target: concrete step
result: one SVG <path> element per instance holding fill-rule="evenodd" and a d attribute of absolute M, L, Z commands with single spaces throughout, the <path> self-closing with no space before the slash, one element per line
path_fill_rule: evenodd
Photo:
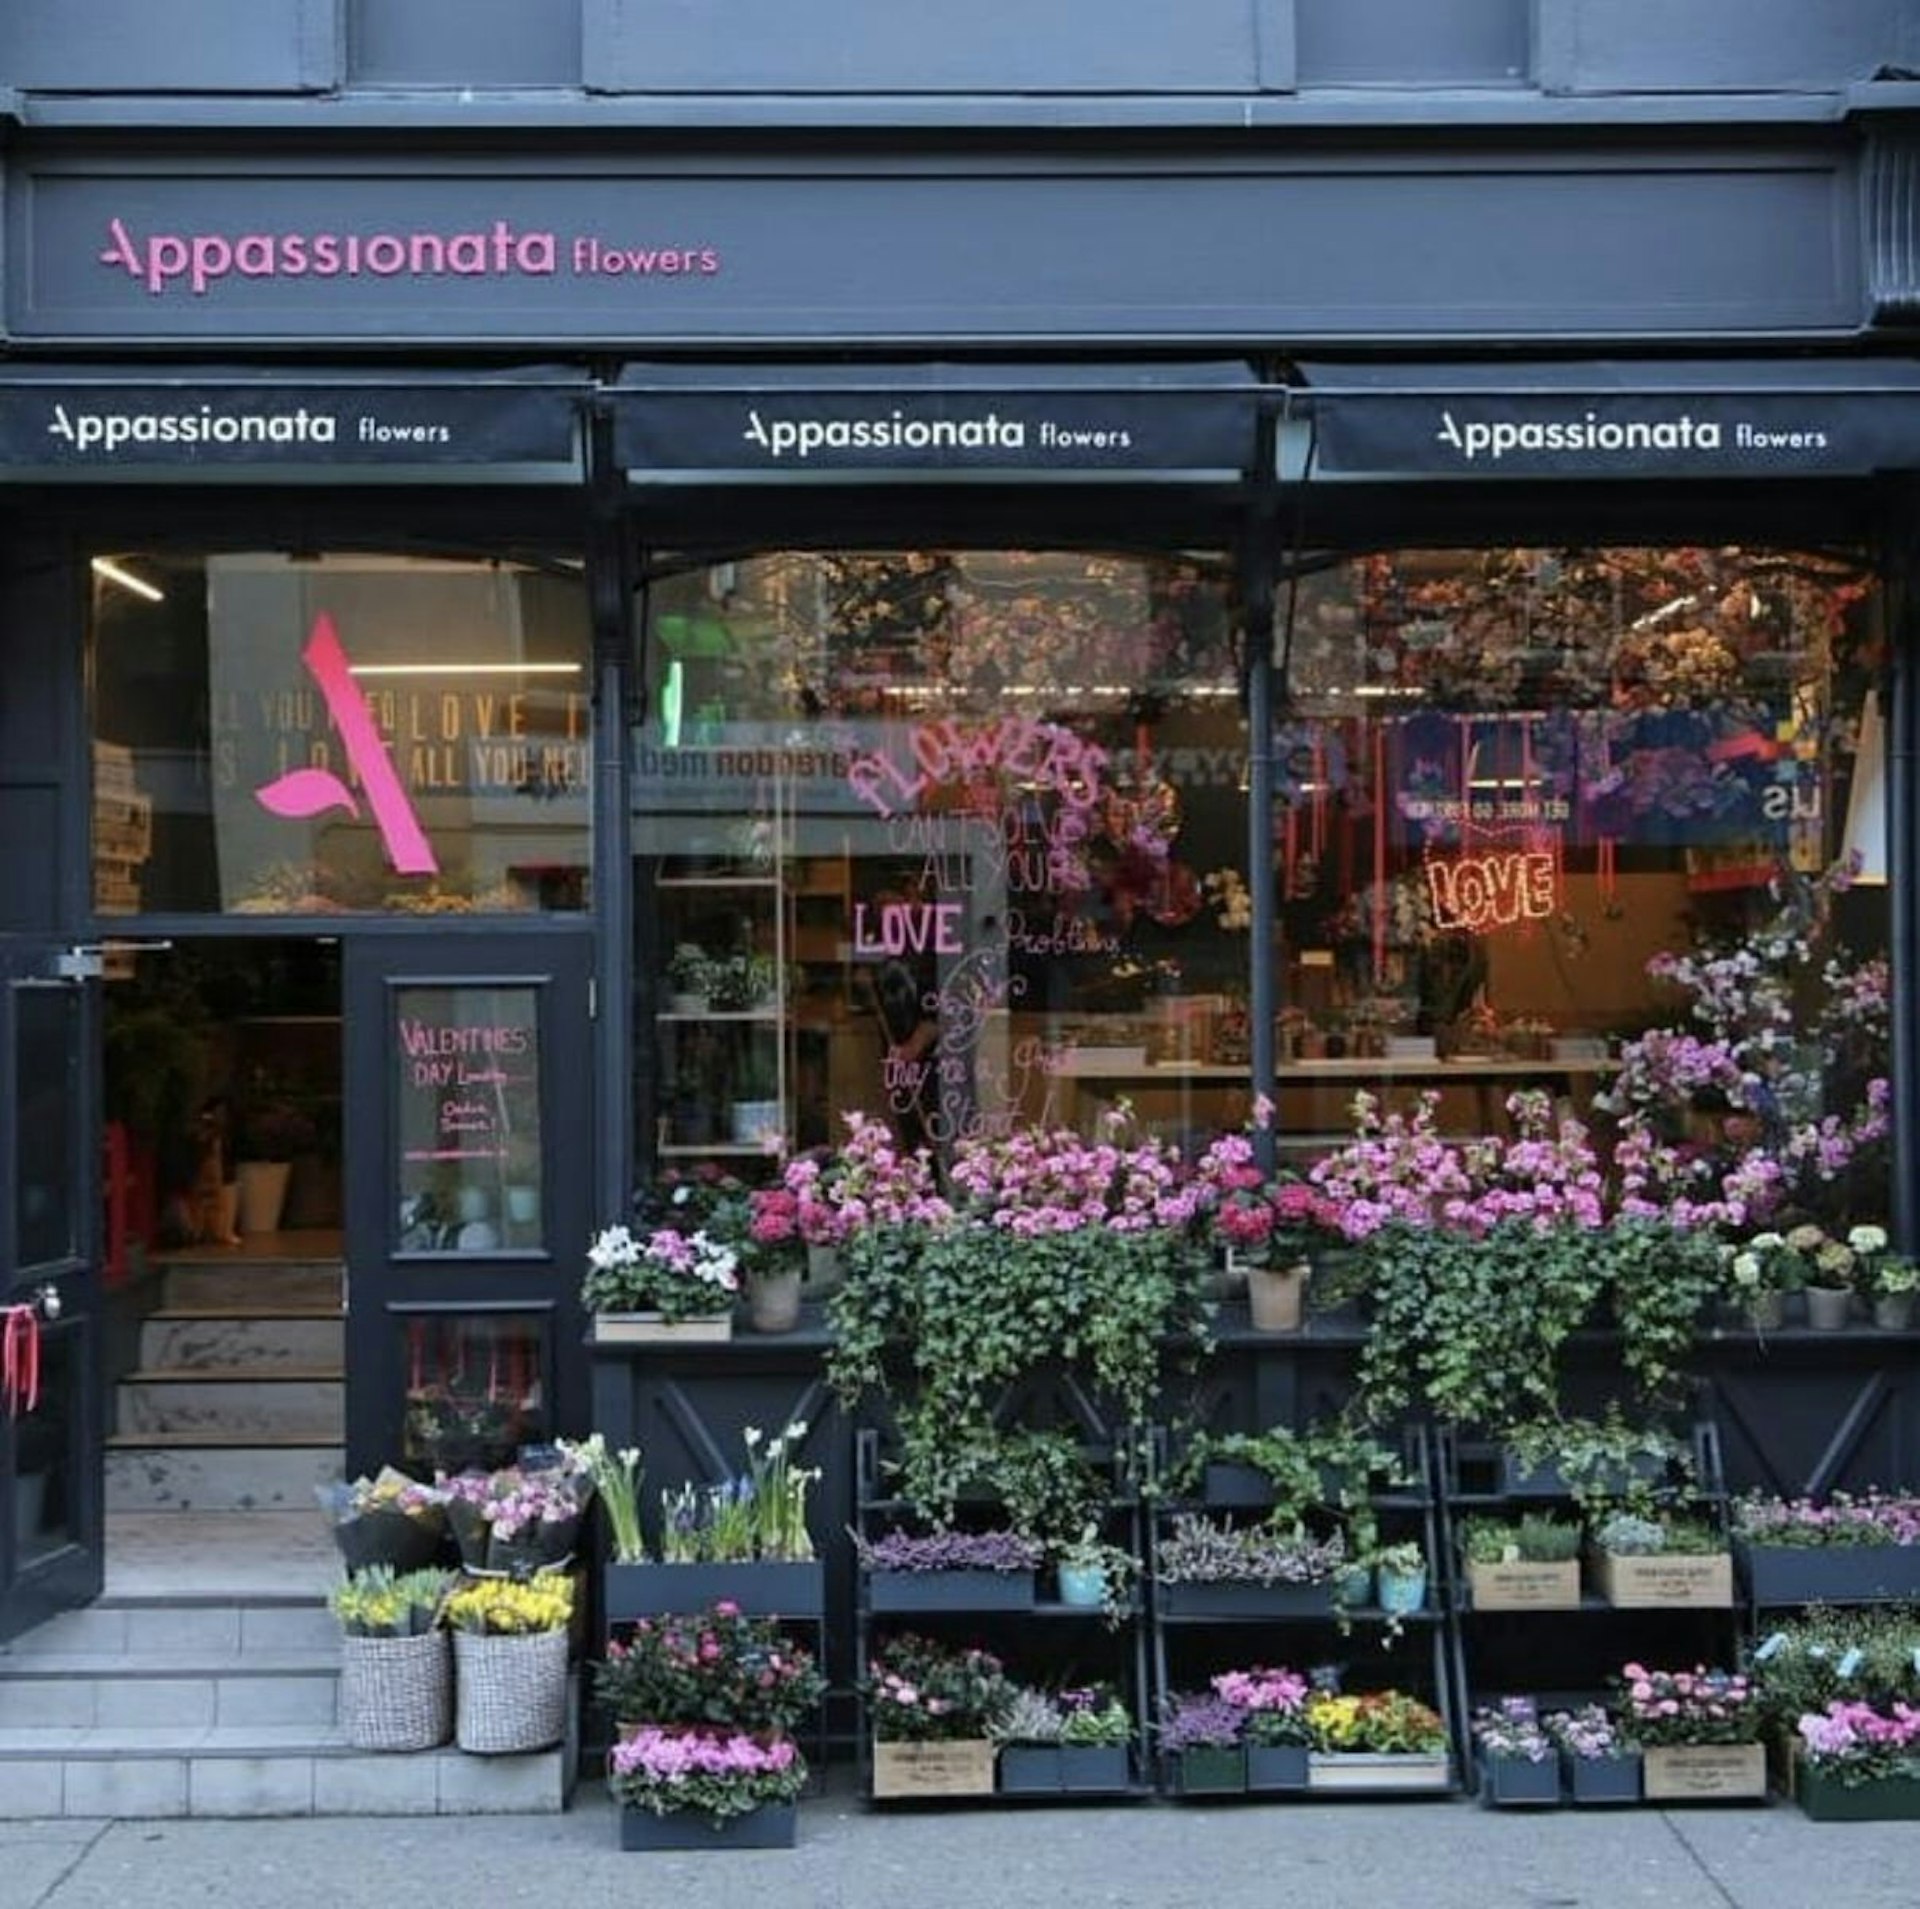
<path fill-rule="evenodd" d="M 141 1327 L 140 1362 L 145 1370 L 214 1369 L 302 1367 L 338 1371 L 344 1369 L 344 1321 L 336 1306 L 310 1309 L 289 1308 L 241 1314 L 226 1309 L 161 1311 L 148 1316 Z"/>
<path fill-rule="evenodd" d="M 337 1638 L 320 1651 L 256 1651 L 225 1655 L 196 1651 L 99 1653 L 44 1650 L 0 1658 L 0 1729 L 44 1728 L 240 1728 L 258 1725 L 330 1727 L 338 1720 L 339 1654 Z"/>
<path fill-rule="evenodd" d="M 239 1438 L 274 1436 L 340 1443 L 344 1437 L 344 1378 L 338 1368 L 332 1370 L 289 1367 L 276 1370 L 210 1368 L 135 1372 L 116 1386 L 116 1426 L 121 1435 L 164 1437 L 180 1433 L 207 1433 Z"/>
<path fill-rule="evenodd" d="M 168 1434 L 113 1434 L 105 1443 L 106 1512 L 153 1511 L 314 1510 L 317 1516 L 316 1488 L 343 1476 L 344 1448 L 337 1440 L 177 1432 Z"/>
<path fill-rule="evenodd" d="M 338 1665 L 338 1626 L 322 1597 L 302 1595 L 279 1599 L 267 1597 L 103 1597 L 89 1606 L 55 1615 L 0 1649 L 0 1675 L 25 1674 L 47 1659 L 62 1663 L 84 1658 L 97 1669 L 129 1662 L 137 1669 L 166 1660 L 190 1667 L 214 1663 L 242 1671 L 258 1667 L 280 1672 L 289 1657 L 305 1663 L 321 1658 Z"/>
<path fill-rule="evenodd" d="M 338 1260 L 247 1259 L 243 1249 L 234 1249 L 232 1258 L 171 1263 L 166 1268 L 162 1290 L 164 1311 L 218 1309 L 243 1315 L 253 1310 L 278 1311 L 288 1308 L 340 1310 L 343 1267 Z"/>
<path fill-rule="evenodd" d="M 133 1727 L 0 1729 L 0 1819 L 553 1814 L 566 1808 L 578 1763 L 577 1722 L 563 1745 L 530 1755 L 466 1755 L 453 1748 L 410 1754 L 371 1754 L 349 1748 L 336 1726 L 268 1725 L 138 1729 Z"/>

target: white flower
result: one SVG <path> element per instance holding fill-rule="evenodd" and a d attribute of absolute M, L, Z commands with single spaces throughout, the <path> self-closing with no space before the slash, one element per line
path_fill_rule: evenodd
<path fill-rule="evenodd" d="M 1757 1286 L 1760 1275 L 1760 1266 L 1757 1256 L 1751 1252 L 1742 1252 L 1735 1256 L 1732 1263 L 1733 1277 L 1742 1286 Z"/>
<path fill-rule="evenodd" d="M 1863 1224 L 1852 1228 L 1847 1235 L 1847 1244 L 1856 1254 L 1872 1254 L 1884 1250 L 1889 1242 L 1886 1230 L 1878 1226 Z"/>
<path fill-rule="evenodd" d="M 753 1426 L 743 1427 L 742 1436 L 743 1444 L 749 1449 L 757 1447 L 762 1435 L 759 1428 Z"/>

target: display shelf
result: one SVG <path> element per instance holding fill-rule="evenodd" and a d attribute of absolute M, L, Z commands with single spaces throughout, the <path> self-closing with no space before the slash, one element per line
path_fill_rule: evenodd
<path fill-rule="evenodd" d="M 1394 1760 L 1363 1769 L 1357 1758 L 1313 1759 L 1322 1766 L 1302 1787 L 1245 1790 L 1252 1801 L 1285 1797 L 1453 1795 L 1463 1788 L 1467 1748 L 1449 1666 L 1450 1628 L 1441 1586 L 1439 1513 L 1432 1451 L 1422 1427 L 1406 1432 L 1401 1456 L 1417 1484 L 1368 1493 L 1366 1503 L 1389 1541 L 1418 1542 L 1426 1570 L 1426 1596 L 1420 1608 L 1391 1612 L 1372 1600 L 1346 1605 L 1331 1584 L 1268 1587 L 1233 1583 L 1168 1583 L 1161 1568 L 1161 1542 L 1174 1517 L 1191 1512 L 1257 1525 L 1272 1504 L 1162 1498 L 1148 1521 L 1151 1652 L 1157 1701 L 1230 1666 L 1326 1663 L 1358 1645 L 1368 1664 L 1351 1669 L 1342 1688 L 1405 1687 L 1436 1711 L 1447 1729 L 1448 1750 L 1410 1775 L 1411 1765 Z M 1196 1794 L 1174 1766 L 1163 1766 L 1163 1783 L 1175 1794 Z"/>

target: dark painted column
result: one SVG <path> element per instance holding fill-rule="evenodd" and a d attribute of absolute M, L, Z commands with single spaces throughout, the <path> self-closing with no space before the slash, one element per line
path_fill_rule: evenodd
<path fill-rule="evenodd" d="M 1920 574 L 1920 490 L 1907 483 L 1895 495 L 1889 528 L 1890 653 L 1888 774 L 1887 778 L 1892 1096 L 1891 1183 L 1893 1233 L 1900 1250 L 1913 1253 L 1918 1248 L 1915 1171 L 1920 1164 L 1920 1017 L 1917 918 L 1920 913 L 1920 867 L 1916 867 L 1916 799 L 1915 743 L 1920 737 L 1920 671 L 1913 650 L 1920 637 Z"/>
<path fill-rule="evenodd" d="M 1248 770 L 1247 819 L 1248 886 L 1251 912 L 1249 995 L 1251 1084 L 1256 1097 L 1275 1098 L 1274 1024 L 1278 1001 L 1273 957 L 1276 902 L 1272 850 L 1273 766 L 1272 758 L 1274 609 L 1277 517 L 1276 500 L 1276 415 L 1263 402 L 1255 438 L 1254 493 L 1240 565 L 1243 600 Z M 1257 1139 L 1261 1165 L 1270 1171 L 1276 1148 L 1271 1130 Z"/>

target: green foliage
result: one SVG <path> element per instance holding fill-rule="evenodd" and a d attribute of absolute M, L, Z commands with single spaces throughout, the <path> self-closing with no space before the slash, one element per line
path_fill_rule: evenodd
<path fill-rule="evenodd" d="M 1530 1514 L 1513 1521 L 1482 1517 L 1465 1519 L 1461 1526 L 1461 1543 L 1468 1561 L 1478 1564 L 1525 1563 L 1565 1563 L 1579 1557 L 1583 1534 L 1580 1524 L 1548 1514 Z"/>
<path fill-rule="evenodd" d="M 1526 1469 L 1552 1468 L 1558 1471 L 1570 1496 L 1590 1521 L 1619 1508 L 1650 1518 L 1661 1503 L 1688 1494 L 1692 1485 L 1692 1459 L 1685 1445 L 1659 1426 L 1630 1424 L 1615 1400 L 1599 1419 L 1549 1416 L 1508 1428 L 1504 1441 L 1513 1458 Z"/>
<path fill-rule="evenodd" d="M 1643 1397 L 1652 1405 L 1671 1401 L 1683 1387 L 1685 1362 L 1692 1349 L 1699 1320 L 1725 1282 L 1720 1246 L 1709 1231 L 1676 1228 L 1661 1221 L 1622 1219 L 1605 1228 L 1598 1242 L 1622 1340 L 1622 1362 Z"/>
<path fill-rule="evenodd" d="M 1384 1229 L 1367 1242 L 1373 1321 L 1358 1373 L 1358 1403 L 1370 1421 L 1380 1424 L 1409 1411 L 1425 1410 L 1444 1421 L 1499 1430 L 1528 1416 L 1556 1410 L 1561 1391 L 1558 1359 L 1569 1336 L 1589 1315 L 1604 1286 L 1604 1270 L 1590 1231 L 1572 1227 L 1539 1232 L 1523 1221 L 1498 1224 L 1482 1236 L 1397 1226 Z"/>
<path fill-rule="evenodd" d="M 1866 1702 L 1885 1712 L 1895 1701 L 1920 1705 L 1920 1611 L 1910 1607 L 1844 1610 L 1815 1607 L 1766 1629 L 1751 1655 L 1750 1669 L 1765 1713 L 1780 1728 L 1791 1730 L 1801 1714 L 1822 1712 L 1831 1700 Z"/>

